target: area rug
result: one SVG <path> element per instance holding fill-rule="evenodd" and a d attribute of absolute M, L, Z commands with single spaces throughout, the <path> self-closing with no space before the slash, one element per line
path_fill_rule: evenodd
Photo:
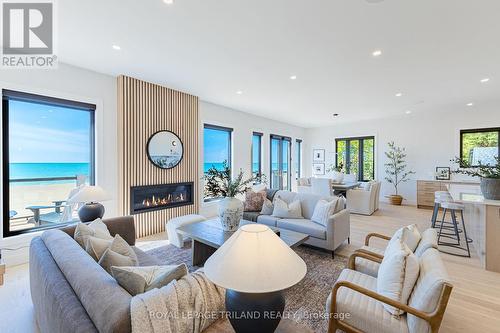
<path fill-rule="evenodd" d="M 325 313 L 325 306 L 327 298 L 342 269 L 346 267 L 347 258 L 336 255 L 333 260 L 330 253 L 308 247 L 302 246 L 295 249 L 297 254 L 306 262 L 307 268 L 307 273 L 304 279 L 298 284 L 285 291 L 286 306 L 285 311 L 285 315 L 291 319 L 314 330 L 316 332 L 326 332 L 328 324 Z M 191 272 L 199 268 L 191 265 L 191 250 L 187 243 L 185 248 L 180 249 L 172 245 L 163 246 L 147 251 L 151 255 L 168 264 L 174 264 L 185 263 Z"/>

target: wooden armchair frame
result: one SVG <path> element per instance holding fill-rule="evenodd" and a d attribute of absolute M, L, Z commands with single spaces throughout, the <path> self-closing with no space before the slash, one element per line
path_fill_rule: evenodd
<path fill-rule="evenodd" d="M 431 333 L 437 333 L 439 330 L 450 296 L 453 287 L 450 283 L 445 283 L 440 295 L 436 309 L 430 313 L 424 312 L 379 294 L 373 291 L 348 281 L 337 281 L 332 290 L 331 304 L 330 308 L 328 333 L 335 333 L 338 328 L 348 333 L 364 333 L 361 330 L 335 317 L 337 297 L 338 290 L 343 287 L 353 290 L 383 303 L 387 304 L 427 321 L 431 328 Z M 374 257 L 366 253 L 355 253 L 350 256 L 348 265 L 350 269 L 355 269 L 355 258 L 360 257 L 378 262 L 382 262 L 380 258 Z"/>

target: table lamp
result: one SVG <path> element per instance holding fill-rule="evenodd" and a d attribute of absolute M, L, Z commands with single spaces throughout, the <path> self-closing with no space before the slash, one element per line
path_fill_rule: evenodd
<path fill-rule="evenodd" d="M 285 306 L 285 301 L 282 291 L 296 284 L 303 279 L 307 271 L 305 262 L 274 232 L 267 225 L 257 224 L 248 224 L 239 228 L 205 263 L 204 270 L 206 275 L 213 283 L 226 289 L 226 308 L 230 322 L 237 333 L 250 332 L 274 332 L 280 322 Z"/>
<path fill-rule="evenodd" d="M 105 190 L 98 186 L 84 186 L 81 190 L 71 197 L 66 201 L 70 204 L 77 203 L 83 203 L 82 207 L 78 211 L 78 215 L 81 222 L 89 222 L 93 221 L 98 218 L 102 218 L 104 214 L 105 210 L 104 206 L 99 202 L 103 201 L 110 200 L 110 197 Z"/>

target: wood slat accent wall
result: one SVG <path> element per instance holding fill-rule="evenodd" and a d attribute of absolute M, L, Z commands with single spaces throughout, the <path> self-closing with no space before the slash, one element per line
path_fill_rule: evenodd
<path fill-rule="evenodd" d="M 119 165 L 119 214 L 124 215 L 130 215 L 130 186 L 161 184 L 194 181 L 193 205 L 178 207 L 134 215 L 136 224 L 136 237 L 142 237 L 160 232 L 165 230 L 165 222 L 173 217 L 199 212 L 198 188 L 199 184 L 198 164 L 198 146 L 199 124 L 198 97 L 126 76 L 118 76 L 118 121 Z M 181 162 L 173 169 L 161 169 L 152 164 L 147 157 L 147 141 L 151 135 L 160 130 L 169 130 L 177 134 L 183 143 L 184 156 Z"/>

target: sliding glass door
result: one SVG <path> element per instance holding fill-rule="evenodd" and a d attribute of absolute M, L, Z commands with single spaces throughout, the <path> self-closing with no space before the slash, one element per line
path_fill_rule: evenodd
<path fill-rule="evenodd" d="M 290 161 L 291 153 L 291 138 L 275 135 L 271 135 L 270 152 L 270 166 L 271 172 L 270 187 L 274 189 L 291 190 L 291 165 Z"/>
<path fill-rule="evenodd" d="M 375 164 L 374 159 L 374 137 L 360 137 L 356 138 L 342 138 L 336 139 L 336 164 L 337 168 L 342 167 L 342 171 L 348 174 L 356 174 L 358 181 L 368 181 L 374 179 L 374 168 Z"/>

